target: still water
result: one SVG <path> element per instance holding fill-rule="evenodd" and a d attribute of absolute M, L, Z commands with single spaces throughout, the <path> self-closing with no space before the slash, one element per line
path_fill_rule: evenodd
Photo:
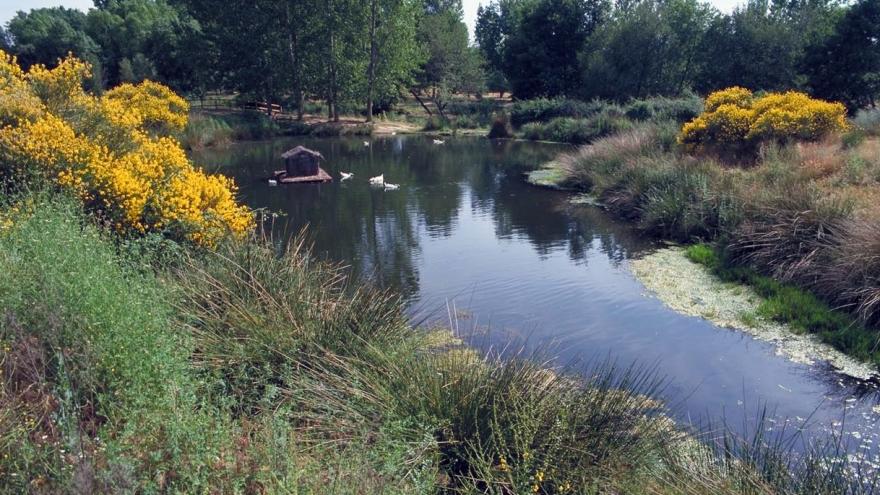
<path fill-rule="evenodd" d="M 283 214 L 279 221 L 292 234 L 307 226 L 317 254 L 350 266 L 353 276 L 403 293 L 414 318 L 451 323 L 480 345 L 503 346 L 511 342 L 528 347 L 550 348 L 561 363 L 582 363 L 611 356 L 619 363 L 653 366 L 667 382 L 663 395 L 681 422 L 725 421 L 734 429 L 753 428 L 760 408 L 766 405 L 771 417 L 764 429 L 803 428 L 815 433 L 842 432 L 854 451 L 876 463 L 880 415 L 874 409 L 880 399 L 874 387 L 844 378 L 822 364 L 800 365 L 775 355 L 773 347 L 741 333 L 671 311 L 650 295 L 631 273 L 627 261 L 657 247 L 626 224 L 615 220 L 595 207 L 569 205 L 567 194 L 527 186 L 521 174 L 567 148 L 559 145 L 468 138 L 448 139 L 441 146 L 424 136 L 390 136 L 386 138 L 354 139 L 284 139 L 236 144 L 228 148 L 198 153 L 196 161 L 235 178 L 248 205 Z M 262 179 L 283 166 L 279 154 L 298 144 L 320 151 L 326 159 L 323 167 L 337 179 L 333 183 L 271 187 Z M 368 185 L 368 178 L 380 174 L 401 188 L 389 191 Z M 353 179 L 339 182 L 339 171 L 355 173 Z"/>

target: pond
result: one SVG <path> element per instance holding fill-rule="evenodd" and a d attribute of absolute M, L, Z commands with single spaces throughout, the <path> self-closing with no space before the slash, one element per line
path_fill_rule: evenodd
<path fill-rule="evenodd" d="M 653 367 L 667 382 L 662 394 L 680 422 L 726 421 L 734 430 L 752 429 L 764 405 L 770 417 L 766 430 L 805 428 L 812 432 L 843 431 L 853 450 L 876 462 L 878 396 L 874 387 L 836 374 L 826 364 L 800 365 L 775 354 L 773 346 L 737 331 L 720 328 L 704 320 L 677 314 L 649 295 L 631 273 L 628 260 L 657 247 L 631 227 L 594 207 L 570 205 L 567 194 L 528 186 L 521 175 L 566 148 L 560 145 L 467 138 L 448 139 L 442 145 L 425 136 L 391 136 L 384 138 L 285 139 L 244 143 L 196 154 L 196 161 L 235 178 L 245 201 L 253 207 L 281 213 L 276 230 L 291 236 L 306 226 L 316 254 L 350 266 L 353 277 L 401 292 L 415 320 L 451 324 L 478 345 L 502 348 L 507 344 L 542 350 L 573 366 L 610 357 L 622 365 L 635 363 Z M 263 179 L 282 167 L 280 153 L 300 143 L 326 156 L 324 167 L 336 179 L 333 183 L 270 187 Z M 400 189 L 388 190 L 368 185 L 368 178 L 381 174 Z M 339 182 L 339 171 L 355 173 L 352 179 Z"/>

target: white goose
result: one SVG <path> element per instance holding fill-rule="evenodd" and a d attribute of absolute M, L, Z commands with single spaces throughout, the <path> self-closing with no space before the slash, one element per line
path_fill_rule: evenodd
<path fill-rule="evenodd" d="M 444 144 L 445 141 L 437 139 L 435 139 L 434 138 L 433 143 L 437 145 L 441 145 Z"/>
<path fill-rule="evenodd" d="M 353 173 L 341 172 L 340 170 L 341 180 L 346 180 L 352 178 L 354 174 Z"/>
<path fill-rule="evenodd" d="M 399 189 L 400 186 L 398 184 L 386 183 L 384 184 L 384 188 L 387 192 L 387 190 L 395 190 Z"/>
<path fill-rule="evenodd" d="M 381 175 L 369 178 L 370 185 L 371 184 L 382 185 L 385 183 L 384 178 L 384 174 Z"/>

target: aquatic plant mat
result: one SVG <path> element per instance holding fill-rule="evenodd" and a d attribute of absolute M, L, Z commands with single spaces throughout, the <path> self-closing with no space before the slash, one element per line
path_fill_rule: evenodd
<path fill-rule="evenodd" d="M 661 249 L 631 262 L 633 273 L 651 293 L 672 309 L 680 313 L 705 319 L 717 325 L 746 332 L 758 339 L 774 344 L 778 354 L 800 363 L 812 364 L 817 360 L 826 361 L 842 373 L 864 380 L 878 376 L 876 368 L 851 357 L 823 342 L 813 335 L 805 334 L 788 325 L 768 320 L 759 314 L 758 310 L 763 299 L 750 287 L 740 284 L 723 282 L 708 268 L 692 261 L 685 255 L 685 248 L 671 247 Z"/>

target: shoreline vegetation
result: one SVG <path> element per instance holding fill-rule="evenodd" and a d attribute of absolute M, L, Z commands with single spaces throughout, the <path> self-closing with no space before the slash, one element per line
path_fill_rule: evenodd
<path fill-rule="evenodd" d="M 702 245 L 687 247 L 668 247 L 659 249 L 631 262 L 633 274 L 652 294 L 670 308 L 685 315 L 700 317 L 721 327 L 738 330 L 775 346 L 778 354 L 798 363 L 813 364 L 817 360 L 826 361 L 839 373 L 865 381 L 876 380 L 879 372 L 876 366 L 849 356 L 814 336 L 779 318 L 769 310 L 773 303 L 751 286 L 740 281 L 722 278 L 715 271 L 716 265 L 706 266 L 700 256 L 704 249 L 712 249 Z"/>
<path fill-rule="evenodd" d="M 577 369 L 552 368 L 550 357 L 488 350 L 482 355 L 448 334 L 412 328 L 397 295 L 350 283 L 341 267 L 315 260 L 302 238 L 282 243 L 259 234 L 264 219 L 235 201 L 235 183 L 226 177 L 206 174 L 187 159 L 175 135 L 187 125 L 188 105 L 166 87 L 153 82 L 121 86 L 98 97 L 83 90 L 80 83 L 89 77 L 89 66 L 70 56 L 54 69 L 37 66 L 21 71 L 14 58 L 2 54 L 0 62 L 7 81 L 0 103 L 3 193 L 0 205 L 0 491 L 12 493 L 365 493 L 643 493 L 647 494 L 758 493 L 871 493 L 873 478 L 849 461 L 840 442 L 798 442 L 799 432 L 767 439 L 761 419 L 754 426 L 755 435 L 742 439 L 723 427 L 694 432 L 674 424 L 658 396 L 663 385 L 648 368 L 621 368 L 608 361 Z"/>
<path fill-rule="evenodd" d="M 316 101 L 310 104 L 311 113 L 304 114 L 302 119 L 287 114 L 271 117 L 257 110 L 243 110 L 230 107 L 199 109 L 193 101 L 193 111 L 188 125 L 180 139 L 188 149 L 227 145 L 233 141 L 262 139 L 284 136 L 309 136 L 326 137 L 404 134 L 423 134 L 439 136 L 471 135 L 499 139 L 518 139 L 579 145 L 634 128 L 645 122 L 674 122 L 681 124 L 697 116 L 702 110 L 702 100 L 693 94 L 677 98 L 658 97 L 632 100 L 623 105 L 599 100 L 588 102 L 563 98 L 514 101 L 486 96 L 479 99 L 457 97 L 447 104 L 445 117 L 430 115 L 412 101 L 406 101 L 394 111 L 377 116 L 369 123 L 357 115 L 345 116 L 336 121 L 321 114 L 323 108 Z"/>
<path fill-rule="evenodd" d="M 584 193 L 588 204 L 598 204 L 652 236 L 681 243 L 698 243 L 687 250 L 689 258 L 708 267 L 721 281 L 745 284 L 770 301 L 761 309 L 767 319 L 790 325 L 798 333 L 807 333 L 849 355 L 875 366 L 880 363 L 877 324 L 880 319 L 880 264 L 878 260 L 877 194 L 880 177 L 880 132 L 874 110 L 859 112 L 851 122 L 842 121 L 842 108 L 820 102 L 814 104 L 795 93 L 773 94 L 756 98 L 739 87 L 709 95 L 704 114 L 682 127 L 664 122 L 649 122 L 561 155 L 528 175 L 532 184 Z M 760 119 L 731 126 L 725 119 L 754 118 L 762 105 L 785 104 L 790 100 L 822 117 L 792 117 L 808 123 L 813 118 L 832 127 L 812 135 L 772 135 L 764 139 L 754 133 L 763 125 L 794 132 L 786 122 L 764 123 Z M 740 135 L 714 134 L 714 124 L 723 132 L 739 128 Z M 740 104 L 724 103 L 723 99 L 740 99 Z M 837 113 L 826 118 L 822 112 Z M 695 138 L 697 132 L 710 133 Z"/>

